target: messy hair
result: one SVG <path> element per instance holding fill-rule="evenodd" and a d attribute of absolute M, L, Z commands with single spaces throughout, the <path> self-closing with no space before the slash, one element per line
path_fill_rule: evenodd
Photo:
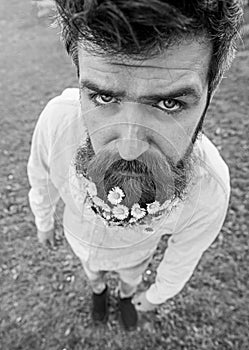
<path fill-rule="evenodd" d="M 78 48 L 80 43 L 88 51 L 94 54 L 105 55 L 114 55 L 125 57 L 148 58 L 156 55 L 171 45 L 178 43 L 183 39 L 189 39 L 200 38 L 212 44 L 212 54 L 208 73 L 209 91 L 214 91 L 218 85 L 224 73 L 230 66 L 235 54 L 243 13 L 242 0 L 120 0 L 56 0 L 59 18 L 62 28 L 62 35 L 67 51 L 72 58 L 78 70 Z"/>

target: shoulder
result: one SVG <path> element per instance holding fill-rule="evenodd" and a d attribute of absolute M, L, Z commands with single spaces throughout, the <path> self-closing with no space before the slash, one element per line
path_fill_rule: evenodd
<path fill-rule="evenodd" d="M 75 88 L 69 88 L 64 90 L 61 95 L 55 97 L 49 101 L 39 117 L 37 124 L 37 128 L 39 129 L 52 141 L 65 136 L 65 135 L 77 133 L 81 133 L 81 134 L 85 132 L 85 127 L 81 115 L 80 99 L 79 94 L 79 89 Z"/>
<path fill-rule="evenodd" d="M 230 183 L 229 170 L 225 162 L 222 158 L 218 150 L 210 140 L 204 135 L 197 141 L 194 152 L 196 157 L 195 174 L 193 181 L 190 185 L 187 196 L 178 210 L 178 218 L 175 230 L 180 231 L 187 226 L 194 223 L 201 225 L 205 222 L 207 223 L 214 222 L 219 219 L 221 222 L 226 214 L 229 202 L 230 194 Z"/>
<path fill-rule="evenodd" d="M 80 117 L 80 106 L 79 93 L 79 89 L 75 88 L 69 88 L 64 90 L 61 95 L 55 97 L 48 102 L 41 114 L 39 118 L 38 123 L 45 125 L 51 130 L 61 128 L 66 124 L 71 121 Z"/>
<path fill-rule="evenodd" d="M 67 88 L 59 95 L 55 97 L 48 102 L 48 105 L 53 104 L 59 104 L 59 105 L 63 104 L 70 105 L 79 105 L 80 97 L 79 89 L 77 88 Z"/>
<path fill-rule="evenodd" d="M 217 192 L 223 193 L 224 197 L 229 197 L 230 193 L 230 181 L 229 168 L 220 154 L 216 146 L 209 140 L 207 136 L 203 134 L 201 138 L 197 140 L 195 149 L 197 157 L 198 168 L 200 180 L 200 182 L 206 189 L 204 190 L 210 193 L 214 190 L 214 196 Z"/>

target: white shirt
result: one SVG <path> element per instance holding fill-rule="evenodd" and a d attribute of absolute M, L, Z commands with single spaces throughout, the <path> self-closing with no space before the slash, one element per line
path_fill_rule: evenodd
<path fill-rule="evenodd" d="M 54 213 L 57 201 L 61 197 L 65 204 L 63 223 L 66 236 L 73 249 L 83 262 L 87 261 L 92 270 L 115 270 L 134 266 L 152 255 L 162 235 L 170 235 L 164 256 L 157 270 L 156 280 L 146 292 L 147 299 L 152 303 L 159 304 L 176 295 L 184 286 L 191 276 L 203 253 L 216 238 L 223 224 L 227 210 L 230 194 L 229 173 L 228 168 L 216 148 L 205 135 L 196 141 L 194 151 L 198 158 L 195 168 L 196 174 L 189 188 L 187 198 L 170 213 L 149 227 L 142 226 L 135 229 L 115 227 L 106 227 L 100 219 L 87 208 L 82 200 L 85 194 L 84 187 L 79 184 L 74 175 L 72 161 L 75 152 L 80 143 L 86 139 L 86 130 L 81 113 L 78 89 L 66 89 L 61 95 L 51 100 L 41 114 L 34 132 L 30 156 L 28 164 L 28 174 L 31 187 L 29 194 L 30 205 L 34 215 L 37 228 L 43 232 L 52 229 L 54 225 Z"/>

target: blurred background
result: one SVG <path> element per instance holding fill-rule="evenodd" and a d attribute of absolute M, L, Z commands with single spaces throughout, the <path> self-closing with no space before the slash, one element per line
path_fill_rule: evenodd
<path fill-rule="evenodd" d="M 62 203 L 58 209 L 56 227 L 58 250 L 45 252 L 37 242 L 34 220 L 29 208 L 27 196 L 29 188 L 26 171 L 32 133 L 38 117 L 48 101 L 68 87 L 78 87 L 75 71 L 60 41 L 59 28 L 53 25 L 55 12 L 52 0 L 39 0 L 35 1 L 1 0 L 0 5 L 0 179 L 0 230 L 1 234 L 0 255 L 0 293 L 1 297 L 0 338 L 0 350 L 45 350 L 108 349 L 227 350 L 249 350 L 249 248 L 248 244 L 249 200 L 249 117 L 249 5 L 245 0 L 245 20 L 238 54 L 232 68 L 226 75 L 208 111 L 204 131 L 217 146 L 230 168 L 232 191 L 229 209 L 225 223 L 220 235 L 203 258 L 192 278 L 180 295 L 166 303 L 156 313 L 141 315 L 140 329 L 129 337 L 119 328 L 115 310 L 116 276 L 110 272 L 109 281 L 111 292 L 111 310 L 110 321 L 106 327 L 94 329 L 89 314 L 90 292 L 79 262 L 73 255 L 63 237 L 61 220 Z M 152 262 L 144 277 L 144 287 L 155 279 L 155 270 L 167 245 L 166 238 L 160 244 Z"/>

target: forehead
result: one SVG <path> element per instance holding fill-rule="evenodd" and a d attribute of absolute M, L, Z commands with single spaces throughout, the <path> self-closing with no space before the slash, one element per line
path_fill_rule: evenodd
<path fill-rule="evenodd" d="M 201 89 L 207 84 L 207 77 L 211 56 L 212 49 L 210 43 L 195 40 L 190 42 L 186 41 L 180 43 L 165 50 L 159 55 L 149 58 L 138 59 L 113 56 L 114 57 L 108 57 L 91 54 L 79 46 L 79 61 L 80 79 L 83 80 L 87 79 L 93 81 L 97 84 L 110 85 L 117 88 L 130 86 L 136 89 L 143 86 L 144 88 L 151 89 L 155 87 L 185 83 L 196 85 Z"/>

